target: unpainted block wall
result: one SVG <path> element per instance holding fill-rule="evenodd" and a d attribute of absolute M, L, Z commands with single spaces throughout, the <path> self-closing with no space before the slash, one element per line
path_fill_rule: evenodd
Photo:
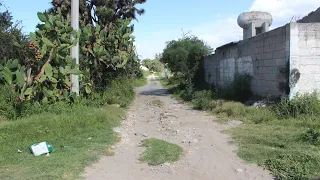
<path fill-rule="evenodd" d="M 320 23 L 291 23 L 290 26 L 290 76 L 289 80 L 290 92 L 290 98 L 293 98 L 298 92 L 301 94 L 306 93 L 310 93 L 316 90 L 316 91 L 320 92 Z"/>
<path fill-rule="evenodd" d="M 288 81 L 287 64 L 289 53 L 289 46 L 288 48 L 289 38 L 287 28 L 288 27 L 284 26 L 260 35 L 235 43 L 231 43 L 223 46 L 216 49 L 215 54 L 206 57 L 204 61 L 204 67 L 206 82 L 212 84 L 212 83 L 219 87 L 222 87 L 232 82 L 233 78 L 236 73 L 245 73 L 249 74 L 253 77 L 252 84 L 252 90 L 255 94 L 264 95 L 269 95 L 278 96 L 286 94 Z"/>

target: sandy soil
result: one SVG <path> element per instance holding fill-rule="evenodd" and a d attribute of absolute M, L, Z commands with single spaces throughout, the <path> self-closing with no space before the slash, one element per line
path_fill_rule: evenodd
<path fill-rule="evenodd" d="M 122 122 L 121 126 L 115 129 L 123 139 L 114 147 L 115 155 L 108 157 L 104 157 L 98 162 L 87 168 L 84 174 L 84 178 L 90 180 L 254 180 L 268 180 L 273 179 L 269 172 L 256 165 L 246 163 L 236 155 L 236 146 L 229 144 L 230 138 L 228 135 L 220 132 L 233 125 L 222 125 L 215 122 L 215 117 L 204 112 L 193 110 L 188 106 L 171 98 L 167 92 L 153 76 L 150 76 L 147 85 L 136 89 L 137 97 L 134 103 L 128 112 L 127 119 Z M 180 145 L 184 150 L 183 157 L 178 162 L 172 163 L 166 163 L 160 166 L 149 166 L 145 163 L 139 162 L 138 158 L 144 149 L 139 146 L 142 140 L 147 138 L 156 138 Z M 160 100 L 165 104 L 160 107 L 153 104 L 150 102 L 157 99 Z"/>

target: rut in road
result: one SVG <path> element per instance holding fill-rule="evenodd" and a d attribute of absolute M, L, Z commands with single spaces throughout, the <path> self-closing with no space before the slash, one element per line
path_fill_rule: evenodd
<path fill-rule="evenodd" d="M 120 143 L 115 146 L 115 156 L 104 157 L 98 162 L 85 169 L 84 178 L 90 180 L 241 180 L 269 180 L 273 179 L 269 172 L 253 164 L 247 164 L 236 155 L 236 148 L 228 142 L 231 138 L 220 131 L 230 128 L 225 125 L 221 125 L 215 122 L 216 118 L 203 112 L 192 110 L 189 106 L 174 100 L 154 77 L 155 76 L 149 76 L 147 85 L 136 89 L 137 95 L 136 100 L 129 110 L 127 117 L 116 130 L 122 138 Z M 140 155 L 144 150 L 140 145 L 141 141 L 148 138 L 156 138 L 165 140 L 169 142 L 177 144 L 185 150 L 181 160 L 174 163 L 166 163 L 160 166 L 149 166 L 145 163 L 141 163 L 138 159 Z M 165 103 L 161 106 L 156 106 L 151 103 L 154 100 L 159 100 Z"/>

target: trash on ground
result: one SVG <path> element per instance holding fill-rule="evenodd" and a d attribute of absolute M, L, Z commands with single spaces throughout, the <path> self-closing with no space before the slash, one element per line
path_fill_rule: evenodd
<path fill-rule="evenodd" d="M 39 156 L 43 154 L 47 154 L 47 156 L 49 156 L 48 154 L 52 152 L 53 152 L 53 148 L 52 145 L 47 142 L 40 142 L 42 143 L 34 144 L 30 147 L 30 151 L 36 156 Z"/>

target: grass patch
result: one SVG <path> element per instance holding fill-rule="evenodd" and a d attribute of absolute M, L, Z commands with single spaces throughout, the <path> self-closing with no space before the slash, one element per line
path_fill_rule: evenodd
<path fill-rule="evenodd" d="M 164 102 L 160 101 L 162 100 L 156 99 L 154 100 L 152 100 L 151 103 L 153 105 L 160 106 L 160 107 L 164 105 Z"/>
<path fill-rule="evenodd" d="M 288 119 L 284 121 L 275 121 L 259 124 L 247 123 L 244 125 L 230 130 L 231 135 L 239 147 L 238 155 L 242 158 L 248 161 L 257 163 L 269 169 L 279 179 L 287 180 L 296 179 L 311 179 L 320 177 L 320 146 L 314 144 L 315 140 L 314 139 L 315 135 L 310 131 L 310 127 L 319 128 L 319 122 L 313 122 L 318 120 L 306 118 L 301 118 L 299 119 Z"/>
<path fill-rule="evenodd" d="M 68 113 L 57 114 L 45 113 L 24 118 L 15 121 L 11 121 L 4 124 L 0 124 L 0 142 L 1 146 L 0 151 L 0 179 L 77 179 L 86 165 L 98 159 L 101 154 L 105 154 L 109 147 L 117 141 L 117 137 L 112 128 L 119 125 L 121 118 L 125 115 L 122 109 L 111 106 L 105 106 L 100 108 L 82 107 Z M 35 157 L 30 153 L 28 149 L 31 145 L 43 141 L 47 141 L 53 145 L 55 151 L 48 157 L 45 156 Z M 64 148 L 61 146 L 68 146 L 71 148 Z M 18 149 L 22 150 L 22 153 L 18 153 Z"/>
<path fill-rule="evenodd" d="M 133 82 L 132 83 L 134 87 L 141 87 L 146 85 L 147 83 L 147 77 L 149 76 L 150 72 L 148 71 L 143 71 L 143 77 L 139 78 L 133 79 Z"/>
<path fill-rule="evenodd" d="M 153 139 L 150 139 L 144 140 L 142 146 L 147 148 L 143 154 L 142 154 L 139 160 L 148 163 L 148 165 L 160 165 L 167 162 L 174 162 L 179 160 L 182 154 L 183 150 L 180 146 L 161 140 L 152 138 Z"/>

